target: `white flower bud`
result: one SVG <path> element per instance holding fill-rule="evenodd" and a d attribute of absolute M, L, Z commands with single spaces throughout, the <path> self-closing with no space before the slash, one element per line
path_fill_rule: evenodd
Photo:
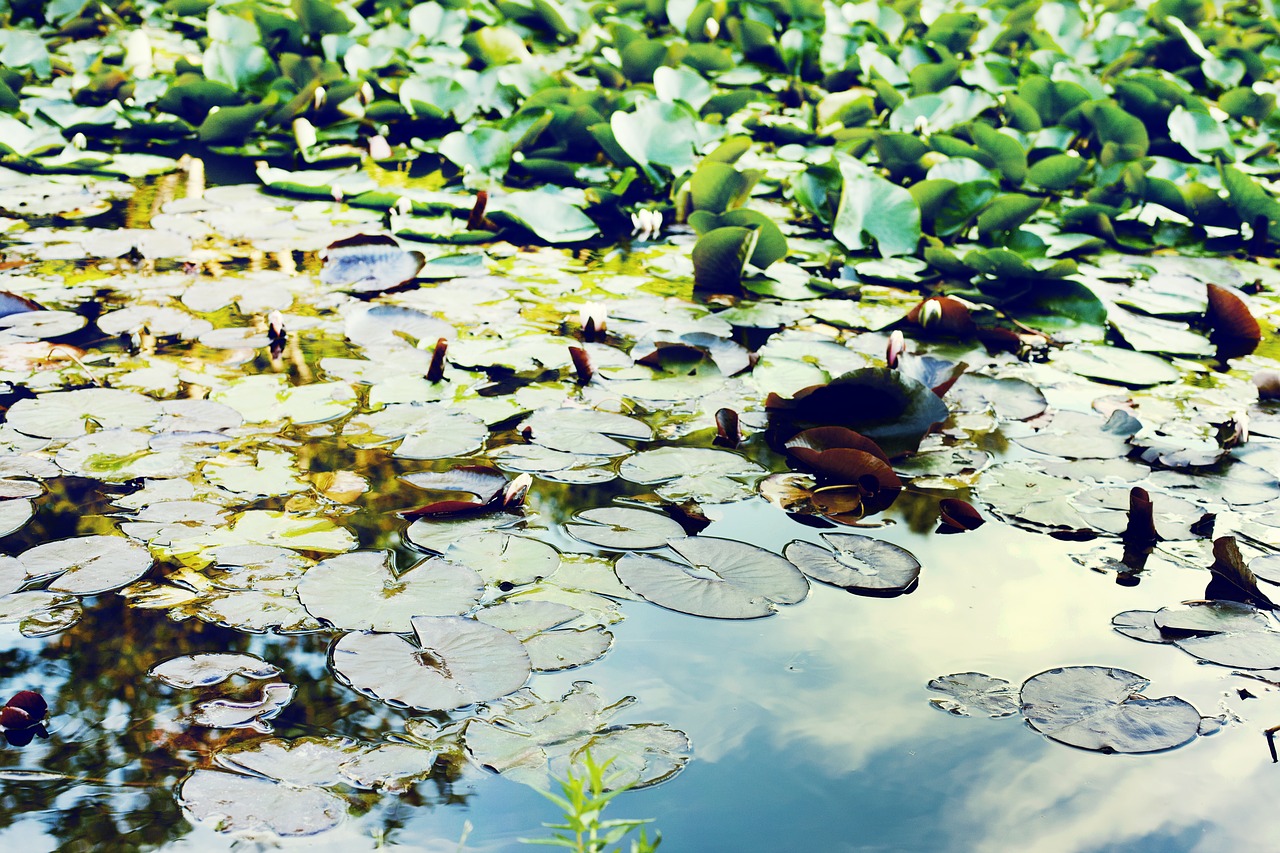
<path fill-rule="evenodd" d="M 135 78 L 150 78 L 154 72 L 151 41 L 144 30 L 132 30 L 127 36 L 125 42 L 125 54 L 123 62 L 123 67 L 125 71 Z"/>
<path fill-rule="evenodd" d="M 305 154 L 309 149 L 317 144 L 318 139 L 316 130 L 313 124 L 304 117 L 294 118 L 292 127 L 296 142 L 300 151 Z"/>
<path fill-rule="evenodd" d="M 393 154 L 391 147 L 385 137 L 381 135 L 369 137 L 368 146 L 370 158 L 376 161 L 388 160 L 392 158 Z"/>

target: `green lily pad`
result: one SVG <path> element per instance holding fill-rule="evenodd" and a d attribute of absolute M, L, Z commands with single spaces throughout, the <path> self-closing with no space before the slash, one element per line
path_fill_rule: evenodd
<path fill-rule="evenodd" d="M 776 554 L 745 543 L 711 537 L 689 537 L 670 541 L 668 545 L 681 559 L 677 561 L 659 555 L 628 553 L 618 559 L 615 569 L 619 578 L 629 589 L 654 603 L 672 610 L 713 618 L 736 619 L 758 618 L 775 614 L 777 605 L 798 603 L 808 595 L 808 583 L 792 563 Z"/>
<path fill-rule="evenodd" d="M 419 616 L 411 620 L 417 644 L 411 643 L 392 633 L 349 633 L 340 638 L 330 650 L 330 661 L 335 677 L 355 690 L 396 706 L 430 710 L 448 710 L 497 699 L 522 687 L 530 674 L 529 657 L 518 639 L 504 630 L 459 616 L 436 617 Z"/>
<path fill-rule="evenodd" d="M 1160 751 L 1183 745 L 1198 736 L 1201 718 L 1199 712 L 1184 700 L 1172 696 L 1150 700 L 1139 693 L 1150 684 L 1147 679 L 1126 670 L 1096 666 L 1076 666 L 1049 670 L 1032 677 L 1023 684 L 1020 696 L 1022 714 L 1032 728 L 1060 742 L 1083 749 L 1115 753 L 1144 753 Z"/>

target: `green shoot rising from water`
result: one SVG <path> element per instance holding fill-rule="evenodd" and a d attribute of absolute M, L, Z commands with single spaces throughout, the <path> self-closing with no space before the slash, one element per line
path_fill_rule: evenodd
<path fill-rule="evenodd" d="M 579 853 L 622 853 L 622 846 L 608 847 L 623 840 L 628 834 L 651 821 L 628 819 L 601 820 L 602 813 L 613 798 L 627 790 L 629 785 L 610 790 L 608 786 L 619 778 L 620 774 L 605 775 L 612 760 L 598 765 L 589 753 L 584 754 L 583 773 L 571 769 L 566 780 L 560 783 L 562 796 L 547 792 L 542 793 L 564 812 L 565 823 L 543 825 L 550 829 L 559 830 L 552 839 L 520 839 L 525 843 L 563 847 Z M 654 853 L 662 840 L 660 832 L 650 841 L 644 830 L 640 828 L 638 838 L 630 839 L 629 853 Z"/>

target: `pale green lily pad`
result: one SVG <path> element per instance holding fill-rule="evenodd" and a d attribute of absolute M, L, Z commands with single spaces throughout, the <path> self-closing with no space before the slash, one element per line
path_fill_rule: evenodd
<path fill-rule="evenodd" d="M 619 558 L 615 567 L 618 577 L 629 589 L 655 604 L 681 612 L 714 618 L 735 619 L 757 618 L 775 614 L 778 605 L 797 604 L 808 595 L 809 584 L 796 566 L 781 556 L 746 543 L 712 537 L 691 537 L 669 541 L 669 546 L 682 559 L 678 562 L 659 555 L 629 553 Z"/>
<path fill-rule="evenodd" d="M 487 425 L 478 418 L 462 411 L 432 404 L 398 403 L 389 405 L 378 411 L 353 417 L 344 428 L 344 433 L 355 446 L 375 446 L 402 439 L 395 452 L 396 456 L 414 459 L 439 459 L 466 455 L 480 449 L 489 433 Z"/>
<path fill-rule="evenodd" d="M 6 415 L 7 423 L 19 431 L 33 436 L 49 438 L 74 438 L 94 429 L 108 429 L 115 428 L 131 430 L 147 427 L 158 419 L 162 413 L 159 404 L 144 395 L 115 389 L 90 388 L 82 390 L 49 392 L 34 398 L 20 400 L 11 406 Z"/>
<path fill-rule="evenodd" d="M 298 595 L 309 613 L 338 629 L 406 633 L 411 630 L 411 617 L 459 615 L 467 612 L 479 602 L 484 585 L 480 576 L 469 568 L 438 558 L 424 559 L 399 574 L 394 569 L 394 555 L 388 551 L 358 551 L 323 560 L 307 571 L 298 585 Z"/>
<path fill-rule="evenodd" d="M 349 633 L 340 638 L 330 650 L 330 664 L 337 679 L 360 692 L 396 706 L 432 710 L 449 710 L 496 699 L 522 687 L 530 674 L 530 659 L 519 640 L 506 631 L 461 616 L 417 617 L 411 619 L 417 643 L 409 643 L 398 635 L 382 633 Z"/>
<path fill-rule="evenodd" d="M 531 440 L 542 446 L 559 451 L 588 456 L 618 456 L 631 453 L 633 449 L 609 436 L 647 442 L 652 436 L 652 430 L 644 423 L 623 415 L 588 409 L 561 409 L 539 410 L 523 423 L 519 429 L 530 428 Z"/>
<path fill-rule="evenodd" d="M 125 586 L 143 576 L 154 564 L 148 549 L 124 537 L 99 535 L 65 539 L 41 544 L 24 552 L 19 558 L 30 580 L 56 578 L 48 587 L 49 591 L 82 595 L 95 595 Z"/>
<path fill-rule="evenodd" d="M 189 654 L 171 658 L 152 667 L 148 674 L 173 687 L 184 689 L 192 689 L 213 686 L 237 675 L 256 680 L 273 678 L 281 673 L 280 668 L 252 655 L 240 653 L 215 653 Z"/>
<path fill-rule="evenodd" d="M 1173 748 L 1194 739 L 1199 731 L 1201 719 L 1199 712 L 1185 700 L 1170 696 L 1152 700 L 1139 693 L 1149 685 L 1148 680 L 1129 671 L 1098 666 L 1076 666 L 1050 670 L 1032 677 L 1023 684 L 1020 696 L 1022 714 L 1032 728 L 1057 741 L 1079 748 L 1113 753 L 1148 753 Z"/>
<path fill-rule="evenodd" d="M 616 479 L 618 473 L 610 466 L 613 460 L 609 457 L 591 456 L 555 450 L 535 444 L 525 445 L 517 444 L 503 446 L 492 451 L 489 455 L 491 460 L 503 470 L 516 473 L 528 473 L 545 480 L 580 485 L 603 483 Z"/>
<path fill-rule="evenodd" d="M 1178 370 L 1162 359 L 1150 354 L 1106 346 L 1085 344 L 1058 352 L 1050 361 L 1053 365 L 1065 371 L 1101 381 L 1124 386 L 1140 388 L 1177 381 L 1181 375 Z"/>
<path fill-rule="evenodd" d="M 1011 685 L 1008 681 L 975 672 L 966 672 L 937 677 L 927 684 L 928 689 L 942 693 L 948 698 L 936 697 L 929 700 L 931 706 L 957 716 L 984 716 L 994 718 L 1006 717 L 1018 713 L 1020 705 Z"/>
<path fill-rule="evenodd" d="M 825 548 L 811 542 L 798 540 L 789 544 L 784 551 L 786 558 L 811 578 L 852 591 L 884 595 L 904 592 L 917 583 L 922 564 L 909 552 L 893 543 L 858 534 L 822 533 L 822 538 L 831 548 Z"/>
<path fill-rule="evenodd" d="M 411 524 L 405 534 L 406 539 L 415 546 L 425 551 L 437 554 L 445 554 L 453 544 L 470 535 L 505 530 L 519 524 L 519 518 L 501 513 L 494 513 L 477 517 L 454 519 L 420 519 Z"/>
<path fill-rule="evenodd" d="M 561 564 L 561 556 L 552 545 L 527 537 L 494 531 L 464 536 L 449 546 L 443 557 L 449 561 L 465 566 L 478 573 L 484 582 L 495 586 L 528 584 L 549 577 L 557 571 Z"/>
<path fill-rule="evenodd" d="M 299 572 L 288 566 L 278 566 L 273 570 L 248 572 L 241 578 L 222 576 L 216 584 L 204 574 L 185 567 L 168 574 L 162 583 L 142 581 L 128 586 L 120 592 L 135 607 L 167 610 L 170 620 L 179 621 L 194 617 L 202 621 L 250 633 L 273 632 L 287 634 L 315 632 L 323 627 L 304 608 L 296 593 Z"/>
<path fill-rule="evenodd" d="M 59 450 L 55 458 L 59 467 L 68 474 L 114 483 L 122 483 L 134 479 L 184 477 L 193 473 L 198 463 L 218 451 L 210 444 L 211 436 L 193 433 L 178 433 L 162 436 L 122 429 L 109 429 L 90 433 L 72 441 Z"/>
<path fill-rule="evenodd" d="M 761 466 L 732 452 L 705 448 L 671 446 L 641 452 L 625 460 L 619 468 L 619 476 L 631 482 L 656 486 L 655 491 L 669 501 L 693 500 L 702 503 L 726 503 L 754 496 L 754 482 L 767 473 Z"/>
<path fill-rule="evenodd" d="M 32 590 L 12 593 L 0 597 L 0 624 L 19 623 L 19 630 L 25 637 L 42 637 L 62 631 L 78 622 L 82 615 L 81 605 L 75 595 Z"/>
<path fill-rule="evenodd" d="M 509 778 L 541 790 L 551 790 L 555 780 L 584 771 L 585 756 L 589 752 L 593 761 L 620 775 L 611 782 L 617 788 L 651 786 L 674 777 L 690 759 L 690 743 L 686 734 L 663 724 L 651 723 L 616 724 L 612 719 L 635 700 L 629 697 L 607 706 L 586 682 L 579 682 L 559 700 L 544 700 L 529 690 L 520 691 L 493 708 L 492 718 L 471 720 L 464 731 L 465 746 L 477 762 Z"/>
<path fill-rule="evenodd" d="M 6 536 L 22 528 L 32 516 L 33 510 L 32 502 L 28 499 L 17 498 L 0 501 L 0 536 Z"/>
<path fill-rule="evenodd" d="M 566 604 L 546 600 L 529 599 L 503 602 L 482 609 L 475 615 L 478 620 L 510 632 L 524 644 L 533 672 L 556 672 L 583 666 L 601 658 L 612 645 L 614 635 L 601 625 L 570 626 L 584 615 L 583 611 Z"/>
<path fill-rule="evenodd" d="M 194 822 L 207 822 L 219 831 L 227 833 L 266 833 L 287 837 L 314 835 L 335 828 L 345 817 L 347 804 L 341 797 L 320 788 L 292 786 L 258 777 L 201 768 L 188 776 L 178 790 L 178 802 Z"/>
<path fill-rule="evenodd" d="M 310 518 L 291 513 L 271 510 L 249 510 L 239 514 L 229 527 L 174 540 L 168 549 L 176 555 L 192 554 L 209 549 L 235 545 L 265 545 L 325 553 L 342 553 L 354 549 L 356 541 L 353 535 L 327 518 Z"/>
<path fill-rule="evenodd" d="M 308 484 L 300 479 L 295 468 L 295 457 L 292 453 L 264 448 L 259 450 L 253 459 L 243 456 L 224 456 L 206 462 L 201 468 L 201 474 L 210 484 L 241 495 L 244 499 L 295 494 L 308 488 Z"/>
<path fill-rule="evenodd" d="M 411 789 L 413 784 L 431 776 L 438 753 L 434 750 L 415 745 L 400 743 L 380 743 L 343 761 L 338 768 L 341 774 L 354 786 L 366 789 L 376 789 L 391 793 L 403 793 Z"/>
<path fill-rule="evenodd" d="M 356 394 L 350 385 L 341 382 L 319 383 L 292 387 L 282 375 L 263 374 L 243 377 L 214 392 L 211 399 L 238 411 L 248 423 L 264 423 L 288 419 L 298 424 L 323 423 L 337 419 L 349 413 L 355 406 Z"/>
<path fill-rule="evenodd" d="M 282 683 L 270 683 L 262 686 L 262 694 L 260 698 L 243 702 L 226 699 L 217 699 L 198 703 L 193 712 L 187 719 L 191 724 L 216 729 L 251 729 L 262 734 L 269 734 L 274 730 L 269 721 L 279 715 L 294 697 L 296 689 L 293 685 Z"/>
<path fill-rule="evenodd" d="M 566 524 L 565 529 L 576 538 L 586 543 L 613 550 L 641 550 L 662 547 L 668 540 L 685 536 L 684 529 L 667 515 L 622 507 L 602 507 L 583 511 L 576 516 L 576 522 Z"/>

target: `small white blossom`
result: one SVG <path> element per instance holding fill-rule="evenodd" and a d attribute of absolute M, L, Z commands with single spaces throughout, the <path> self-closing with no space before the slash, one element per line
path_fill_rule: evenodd
<path fill-rule="evenodd" d="M 632 235 L 643 241 L 648 241 L 654 239 L 660 234 L 663 222 L 663 215 L 659 210 L 641 209 L 632 213 L 633 230 Z"/>

